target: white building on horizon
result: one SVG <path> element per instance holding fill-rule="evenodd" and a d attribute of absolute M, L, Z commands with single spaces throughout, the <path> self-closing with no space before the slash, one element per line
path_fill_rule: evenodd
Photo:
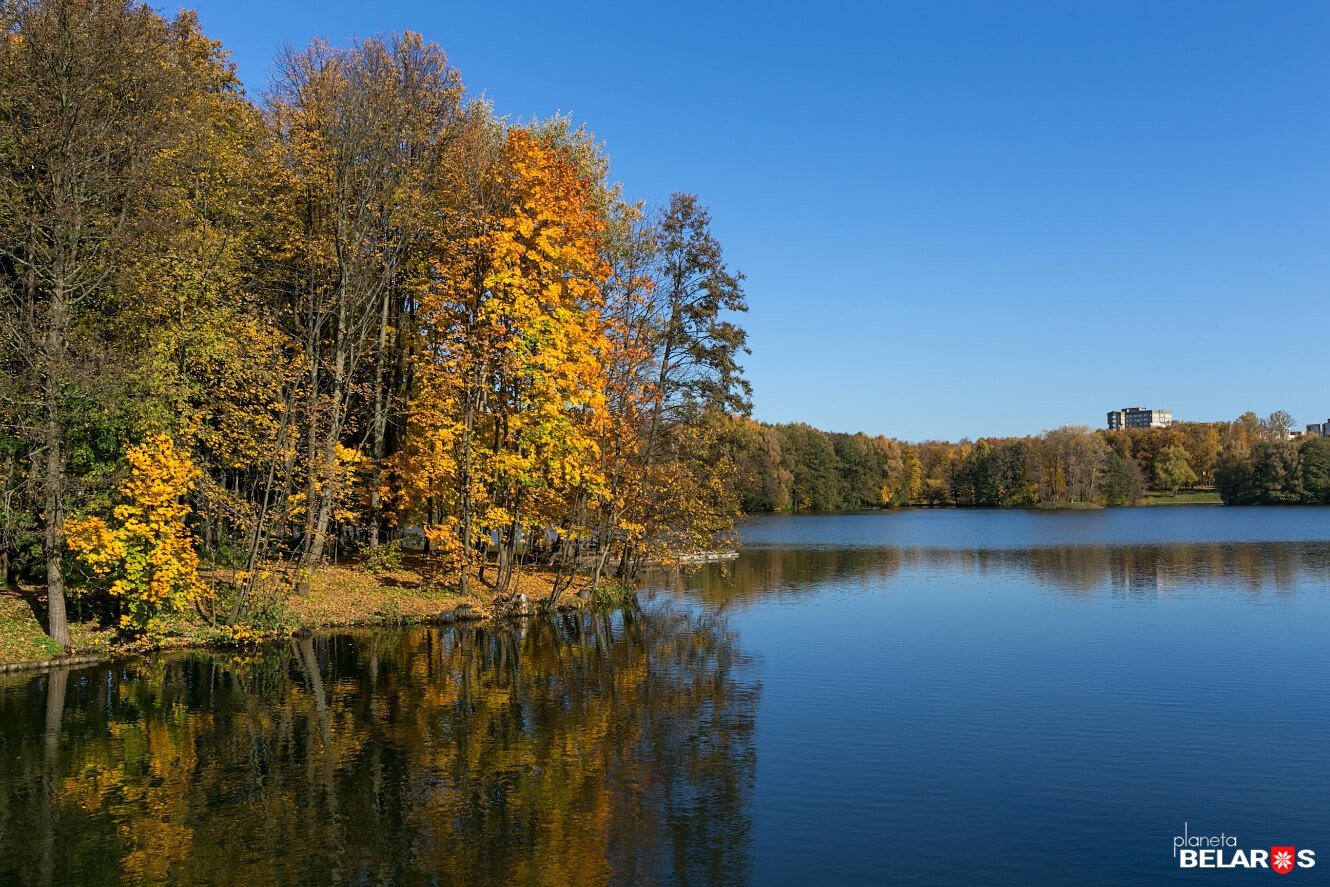
<path fill-rule="evenodd" d="M 1108 426 L 1109 430 L 1120 430 L 1126 428 L 1166 428 L 1171 426 L 1173 422 L 1171 411 L 1165 410 L 1149 409 L 1141 407 L 1128 407 L 1121 410 L 1111 411 L 1107 414 Z"/>

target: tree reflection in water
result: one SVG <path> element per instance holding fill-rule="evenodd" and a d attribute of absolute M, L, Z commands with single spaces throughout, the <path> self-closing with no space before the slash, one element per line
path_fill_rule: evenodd
<path fill-rule="evenodd" d="M 754 770 L 753 721 L 759 685 L 722 619 L 672 605 L 559 618 L 505 632 L 473 626 L 356 633 L 301 640 L 245 656 L 194 653 L 11 681 L 0 692 L 0 881 L 91 884 L 120 882 L 227 883 L 740 883 L 747 882 Z"/>
<path fill-rule="evenodd" d="M 945 573 L 995 579 L 1016 574 L 1069 594 L 1082 595 L 1104 592 L 1130 594 L 1164 592 L 1190 584 L 1225 585 L 1251 592 L 1290 591 L 1302 580 L 1330 583 L 1330 542 L 1260 542 L 1256 543 L 1180 543 L 1149 545 L 1070 545 L 1017 548 L 950 547 L 760 548 L 743 551 L 736 560 L 688 575 L 666 574 L 652 577 L 654 584 L 697 590 L 705 601 L 717 608 L 775 596 L 805 594 L 832 584 L 842 588 L 867 590 L 887 585 L 907 574 Z"/>

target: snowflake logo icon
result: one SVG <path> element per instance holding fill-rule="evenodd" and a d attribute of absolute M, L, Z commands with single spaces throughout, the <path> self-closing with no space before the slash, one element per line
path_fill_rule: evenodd
<path fill-rule="evenodd" d="M 1286 846 L 1271 847 L 1271 867 L 1277 874 L 1288 874 L 1294 867 L 1295 848 Z"/>

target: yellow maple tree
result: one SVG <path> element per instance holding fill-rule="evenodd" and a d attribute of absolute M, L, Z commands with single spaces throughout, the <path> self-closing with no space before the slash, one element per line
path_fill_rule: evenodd
<path fill-rule="evenodd" d="M 128 448 L 126 455 L 131 473 L 120 489 L 122 501 L 113 508 L 111 522 L 96 515 L 72 518 L 62 526 L 66 544 L 96 577 L 110 579 L 109 594 L 124 599 L 128 610 L 121 618 L 121 628 L 137 631 L 151 630 L 163 610 L 181 609 L 205 591 L 198 575 L 198 560 L 186 522 L 190 509 L 183 499 L 196 481 L 197 470 L 186 454 L 178 450 L 170 437 L 153 434 L 142 444 Z"/>

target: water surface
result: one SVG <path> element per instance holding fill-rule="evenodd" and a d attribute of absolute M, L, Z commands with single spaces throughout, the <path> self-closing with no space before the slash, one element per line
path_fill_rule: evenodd
<path fill-rule="evenodd" d="M 740 559 L 685 578 L 657 576 L 625 612 L 534 621 L 518 632 L 425 628 L 332 634 L 240 656 L 192 652 L 20 678 L 0 684 L 0 882 L 585 884 L 1154 883 L 1270 878 L 1270 872 L 1187 872 L 1176 869 L 1171 840 L 1182 831 L 1237 834 L 1245 847 L 1314 847 L 1322 864 L 1291 876 L 1305 882 L 1330 881 L 1330 509 L 1181 507 L 1060 513 L 936 511 L 762 518 L 746 525 Z"/>
<path fill-rule="evenodd" d="M 688 584 L 735 625 L 745 648 L 762 656 L 752 854 L 754 883 L 1148 883 L 1258 877 L 1256 872 L 1181 872 L 1172 857 L 1172 838 L 1182 831 L 1237 834 L 1245 847 L 1292 845 L 1319 849 L 1321 867 L 1292 874 L 1305 881 L 1330 878 L 1330 509 L 1176 508 L 1051 513 L 948 511 L 765 518 L 747 526 L 745 551 L 729 575 L 701 575 Z"/>

